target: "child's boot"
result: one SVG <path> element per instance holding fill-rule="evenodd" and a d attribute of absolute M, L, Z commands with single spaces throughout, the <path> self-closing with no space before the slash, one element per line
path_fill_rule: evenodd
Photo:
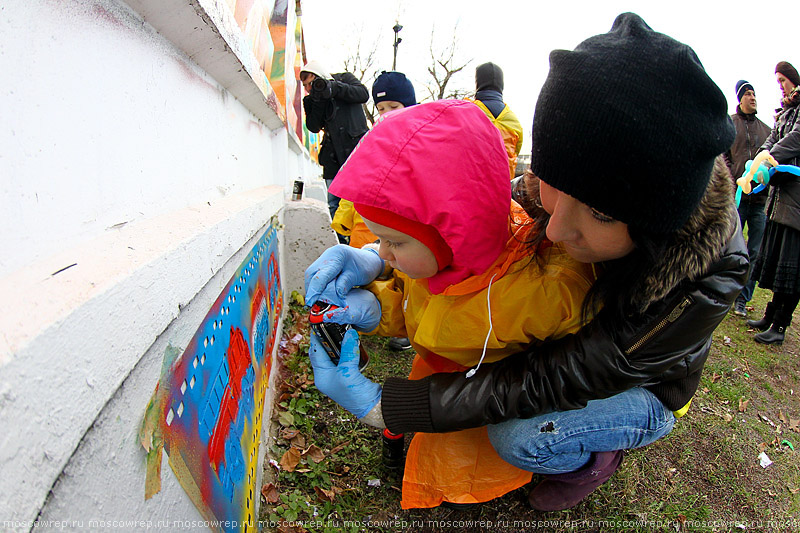
<path fill-rule="evenodd" d="M 552 511 L 569 509 L 576 505 L 597 488 L 607 481 L 620 466 L 623 456 L 623 450 L 607 452 L 594 452 L 589 462 L 582 468 L 574 472 L 552 475 L 544 475 L 545 479 L 530 492 L 528 500 L 532 508 L 541 511 Z"/>

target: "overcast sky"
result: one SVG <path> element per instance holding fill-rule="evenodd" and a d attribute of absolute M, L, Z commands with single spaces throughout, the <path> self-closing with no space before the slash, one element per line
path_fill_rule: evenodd
<path fill-rule="evenodd" d="M 430 44 L 433 27 L 440 46 L 452 38 L 456 24 L 458 39 L 457 58 L 473 60 L 454 81 L 462 88 L 474 90 L 474 67 L 490 60 L 504 69 L 505 83 L 504 99 L 519 117 L 525 131 L 524 151 L 530 151 L 530 132 L 536 98 L 549 70 L 549 52 L 555 48 L 572 49 L 588 36 L 607 32 L 618 14 L 629 10 L 639 14 L 653 29 L 690 45 L 696 52 L 707 71 L 723 91 L 733 113 L 737 104 L 734 88 L 738 79 L 747 79 L 755 86 L 760 119 L 772 127 L 774 110 L 779 104 L 779 90 L 774 73 L 776 63 L 785 59 L 800 69 L 800 45 L 796 36 L 797 28 L 787 21 L 797 15 L 791 4 L 774 0 L 746 1 L 671 0 L 638 2 L 609 0 L 549 0 L 545 2 L 522 0 L 463 0 L 459 2 L 428 0 L 302 0 L 304 33 L 308 58 L 322 61 L 333 73 L 342 71 L 345 58 L 355 51 L 359 37 L 364 51 L 378 41 L 379 70 L 391 70 L 394 33 L 391 28 L 398 22 L 403 26 L 397 58 L 397 69 L 411 78 L 420 101 L 426 94 L 425 85 L 429 82 Z"/>

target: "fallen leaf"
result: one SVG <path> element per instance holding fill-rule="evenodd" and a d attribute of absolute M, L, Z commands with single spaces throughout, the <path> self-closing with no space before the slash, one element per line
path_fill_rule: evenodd
<path fill-rule="evenodd" d="M 315 486 L 314 489 L 319 499 L 324 502 L 328 502 L 333 503 L 335 496 L 334 492 L 332 490 L 328 490 Z"/>
<path fill-rule="evenodd" d="M 716 383 L 720 379 L 722 378 L 722 375 L 717 374 L 714 372 L 712 376 L 711 381 L 712 383 Z"/>
<path fill-rule="evenodd" d="M 785 424 L 788 424 L 789 422 L 789 421 L 781 410 L 778 416 L 779 420 Z"/>
<path fill-rule="evenodd" d="M 278 503 L 279 499 L 278 489 L 275 487 L 273 483 L 267 483 L 261 488 L 261 493 L 267 503 L 274 504 Z"/>
<path fill-rule="evenodd" d="M 300 433 L 298 429 L 291 429 L 285 428 L 281 430 L 280 437 L 286 440 L 290 440 Z"/>
<path fill-rule="evenodd" d="M 298 433 L 297 435 L 293 437 L 290 441 L 292 446 L 302 449 L 305 448 L 306 443 L 306 439 L 304 435 Z"/>
<path fill-rule="evenodd" d="M 278 419 L 279 423 L 283 426 L 290 426 L 294 424 L 294 416 L 290 412 L 286 411 L 279 412 Z"/>
<path fill-rule="evenodd" d="M 289 472 L 293 472 L 299 463 L 301 455 L 299 449 L 292 447 L 284 453 L 280 461 L 280 465 L 282 469 Z"/>
<path fill-rule="evenodd" d="M 315 445 L 312 444 L 309 448 L 305 450 L 302 454 L 303 457 L 310 457 L 315 463 L 319 463 L 323 461 L 325 456 L 322 450 Z"/>
<path fill-rule="evenodd" d="M 744 398 L 740 398 L 739 400 L 738 411 L 744 413 L 746 410 L 750 400 L 749 399 L 745 400 Z"/>
<path fill-rule="evenodd" d="M 790 419 L 789 424 L 790 429 L 791 429 L 797 432 L 800 432 L 800 419 Z"/>
<path fill-rule="evenodd" d="M 730 422 L 733 421 L 734 417 L 729 413 L 725 413 L 723 416 L 723 417 L 726 422 Z"/>

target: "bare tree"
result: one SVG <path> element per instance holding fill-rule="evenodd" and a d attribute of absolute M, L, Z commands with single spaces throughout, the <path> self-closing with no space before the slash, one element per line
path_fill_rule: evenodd
<path fill-rule="evenodd" d="M 372 80 L 376 78 L 378 71 L 376 64 L 377 51 L 381 36 L 380 35 L 369 45 L 364 45 L 361 36 L 363 32 L 359 31 L 355 33 L 358 37 L 355 47 L 344 61 L 344 67 L 345 71 L 353 73 L 357 78 L 369 88 Z M 371 100 L 362 105 L 366 116 L 370 123 L 373 125 L 377 114 L 374 104 Z"/>
<path fill-rule="evenodd" d="M 430 47 L 431 64 L 427 70 L 432 79 L 432 83 L 426 84 L 426 89 L 430 95 L 424 99 L 439 100 L 445 98 L 454 98 L 459 99 L 471 94 L 470 90 L 459 87 L 447 89 L 454 75 L 461 71 L 472 62 L 472 58 L 465 61 L 457 59 L 458 40 L 457 36 L 458 24 L 456 24 L 449 44 L 437 50 L 435 44 L 435 25 L 432 29 Z"/>

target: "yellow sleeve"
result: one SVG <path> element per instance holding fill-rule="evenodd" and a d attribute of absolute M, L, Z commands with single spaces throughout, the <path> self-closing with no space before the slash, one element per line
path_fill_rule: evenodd
<path fill-rule="evenodd" d="M 375 280 L 363 288 L 375 294 L 381 305 L 381 318 L 379 324 L 373 331 L 366 333 L 370 335 L 378 335 L 390 337 L 402 337 L 407 335 L 403 310 L 403 281 L 395 275 L 393 270 L 393 275 L 387 280 Z"/>
<path fill-rule="evenodd" d="M 339 234 L 346 236 L 350 236 L 354 223 L 354 217 L 356 213 L 352 202 L 344 199 L 340 199 L 339 206 L 335 213 L 331 226 Z"/>

